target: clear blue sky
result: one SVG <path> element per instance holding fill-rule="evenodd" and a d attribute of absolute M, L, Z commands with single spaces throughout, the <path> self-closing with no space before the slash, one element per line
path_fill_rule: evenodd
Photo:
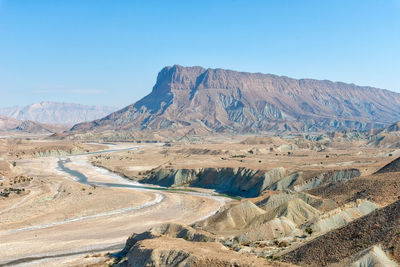
<path fill-rule="evenodd" d="M 188 66 L 218 67 L 244 71 L 270 73 L 298 78 L 326 79 L 374 86 L 400 92 L 400 0 L 221 0 L 203 1 L 105 0 L 0 0 L 0 106 L 23 105 L 44 100 L 120 106 L 124 106 L 134 102 L 150 92 L 159 70 L 166 65 L 178 64 Z"/>

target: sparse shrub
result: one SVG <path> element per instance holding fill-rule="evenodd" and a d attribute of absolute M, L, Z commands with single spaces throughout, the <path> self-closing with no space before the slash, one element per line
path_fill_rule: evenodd
<path fill-rule="evenodd" d="M 313 233 L 313 230 L 309 227 L 305 229 L 305 232 L 310 235 Z"/>
<path fill-rule="evenodd" d="M 287 241 L 281 241 L 280 243 L 279 241 L 278 247 L 287 247 L 289 245 Z"/>
<path fill-rule="evenodd" d="M 247 156 L 245 155 L 232 155 L 231 158 L 244 158 Z"/>

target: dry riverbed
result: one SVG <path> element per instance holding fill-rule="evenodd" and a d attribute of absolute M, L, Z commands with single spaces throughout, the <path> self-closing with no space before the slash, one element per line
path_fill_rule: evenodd
<path fill-rule="evenodd" d="M 225 199 L 202 194 L 191 194 L 183 192 L 171 192 L 136 188 L 114 187 L 104 187 L 104 183 L 113 183 L 121 185 L 135 185 L 119 177 L 100 168 L 94 167 L 87 162 L 87 156 L 74 156 L 64 165 L 69 169 L 83 174 L 91 185 L 77 182 L 77 178 L 61 170 L 59 164 L 59 159 L 55 157 L 46 157 L 31 159 L 25 159 L 18 162 L 19 168 L 34 179 L 26 189 L 27 194 L 11 200 L 8 206 L 2 204 L 0 212 L 0 264 L 30 263 L 30 266 L 48 261 L 55 262 L 50 256 L 65 255 L 59 258 L 68 263 L 65 254 L 69 257 L 84 252 L 108 250 L 122 246 L 128 236 L 135 232 L 141 232 L 161 223 L 168 222 L 190 223 L 211 215 L 223 205 Z"/>

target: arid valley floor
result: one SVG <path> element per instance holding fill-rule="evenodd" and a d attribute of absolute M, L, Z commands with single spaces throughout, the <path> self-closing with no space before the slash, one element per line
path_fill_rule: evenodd
<path fill-rule="evenodd" d="M 303 135 L 282 137 L 252 136 L 219 136 L 198 138 L 194 141 L 156 142 L 86 143 L 43 137 L 5 137 L 1 139 L 0 184 L 0 266 L 163 266 L 168 265 L 193 266 L 396 266 L 400 261 L 400 149 L 373 146 L 364 139 L 337 134 L 315 138 Z"/>

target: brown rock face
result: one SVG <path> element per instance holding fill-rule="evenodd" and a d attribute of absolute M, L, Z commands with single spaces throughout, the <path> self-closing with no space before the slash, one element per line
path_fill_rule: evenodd
<path fill-rule="evenodd" d="M 205 69 L 201 67 L 184 67 L 176 65 L 161 70 L 151 93 L 136 103 L 131 105 L 104 118 L 92 122 L 75 125 L 71 130 L 104 130 L 108 129 L 129 130 L 176 128 L 188 127 L 193 129 L 202 128 L 211 131 L 255 132 L 260 131 L 298 131 L 331 130 L 348 128 L 357 129 L 366 129 L 388 125 L 400 119 L 400 94 L 371 87 L 364 87 L 337 82 L 304 79 L 298 80 L 282 76 L 257 73 L 247 73 L 221 69 Z"/>

